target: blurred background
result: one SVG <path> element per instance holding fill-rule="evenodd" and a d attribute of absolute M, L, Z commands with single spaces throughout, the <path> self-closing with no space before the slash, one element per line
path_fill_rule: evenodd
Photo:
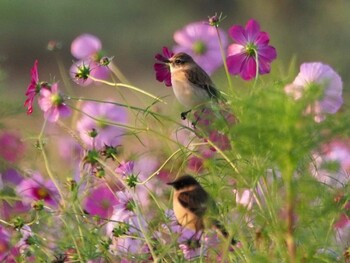
<path fill-rule="evenodd" d="M 296 58 L 296 65 L 309 61 L 321 61 L 330 65 L 341 75 L 344 82 L 344 93 L 349 97 L 350 66 L 348 51 L 350 40 L 350 1 L 344 0 L 333 1 L 325 0 L 310 1 L 298 0 L 271 0 L 267 1 L 255 0 L 225 0 L 211 1 L 207 0 L 175 1 L 105 0 L 101 1 L 89 0 L 62 0 L 58 1 L 40 0 L 1 0 L 0 7 L 0 112 L 12 111 L 18 115 L 0 114 L 0 123 L 18 130 L 18 120 L 27 119 L 23 105 L 25 98 L 24 94 L 30 79 L 30 70 L 35 59 L 39 59 L 39 75 L 42 80 L 62 79 L 57 64 L 57 59 L 61 60 L 68 72 L 73 60 L 70 50 L 70 43 L 77 36 L 83 33 L 90 33 L 100 38 L 103 44 L 103 48 L 109 56 L 114 56 L 114 61 L 134 85 L 157 94 L 170 95 L 169 100 L 173 99 L 170 89 L 155 80 L 153 69 L 154 54 L 160 52 L 163 46 L 173 46 L 173 32 L 194 21 L 204 20 L 218 12 L 223 12 L 227 17 L 222 24 L 222 28 L 226 30 L 233 24 L 245 25 L 248 19 L 255 18 L 261 25 L 262 30 L 270 33 L 271 43 L 277 50 L 279 60 L 272 63 L 274 71 L 280 68 L 287 69 L 293 57 Z M 83 94 L 97 94 L 110 97 L 112 89 L 91 87 L 75 87 Z M 62 48 L 59 53 L 54 54 L 46 49 L 47 43 L 51 40 L 62 42 Z M 40 109 L 36 106 L 34 117 L 42 120 Z"/>

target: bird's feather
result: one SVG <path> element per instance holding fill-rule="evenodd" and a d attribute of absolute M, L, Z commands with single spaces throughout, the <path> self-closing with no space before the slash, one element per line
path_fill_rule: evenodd
<path fill-rule="evenodd" d="M 203 216 L 205 213 L 207 209 L 207 202 L 209 197 L 206 191 L 205 191 L 201 188 L 195 188 L 195 189 L 188 191 L 181 192 L 178 197 L 179 201 L 181 205 L 188 209 L 193 213 L 198 216 Z"/>
<path fill-rule="evenodd" d="M 207 73 L 202 69 L 200 68 L 201 69 L 197 71 L 189 70 L 186 71 L 187 79 L 194 85 L 200 88 L 202 88 L 206 90 L 210 98 L 217 100 L 219 99 L 221 95 L 219 91 L 215 87 L 211 79 Z"/>

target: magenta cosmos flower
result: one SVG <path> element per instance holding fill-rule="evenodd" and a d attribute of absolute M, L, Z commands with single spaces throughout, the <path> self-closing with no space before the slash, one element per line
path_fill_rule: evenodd
<path fill-rule="evenodd" d="M 77 123 L 77 129 L 79 133 L 81 138 L 85 144 L 91 148 L 101 149 L 106 145 L 112 146 L 116 146 L 120 145 L 124 129 L 118 125 L 123 125 L 127 123 L 127 113 L 125 109 L 108 102 L 104 103 L 89 102 L 85 102 L 82 107 L 82 111 L 87 115 L 83 115 L 81 119 Z M 97 136 L 93 138 L 91 136 L 92 132 L 97 134 Z"/>
<path fill-rule="evenodd" d="M 64 102 L 64 100 L 61 94 L 59 93 L 58 89 L 58 85 L 59 84 L 55 83 L 51 86 L 51 89 L 47 89 L 45 88 L 40 90 L 39 104 L 40 108 L 44 111 L 44 118 L 51 122 L 56 122 L 59 118 L 60 117 L 68 117 L 71 113 L 71 111 Z"/>
<path fill-rule="evenodd" d="M 25 150 L 25 146 L 21 139 L 21 137 L 17 134 L 9 132 L 5 132 L 1 134 L 0 135 L 0 146 L 1 144 L 0 151 L 0 157 L 9 162 L 13 163 L 20 159 L 23 155 Z"/>
<path fill-rule="evenodd" d="M 38 60 L 35 60 L 34 65 L 31 70 L 31 81 L 29 85 L 25 94 L 27 97 L 27 98 L 24 104 L 24 107 L 27 107 L 27 113 L 28 115 L 32 114 L 33 110 L 33 103 L 35 96 L 39 93 L 41 88 L 41 84 L 39 83 L 38 68 Z"/>
<path fill-rule="evenodd" d="M 185 27 L 179 30 L 174 33 L 174 39 L 177 44 L 173 49 L 174 53 L 184 52 L 192 56 L 196 63 L 202 67 L 208 74 L 212 74 L 216 69 L 223 65 L 217 31 L 218 29 L 221 39 L 223 48 L 226 49 L 228 42 L 226 33 L 222 30 L 209 25 L 204 22 L 195 22 L 185 26 Z"/>
<path fill-rule="evenodd" d="M 84 86 L 90 85 L 94 81 L 87 77 L 90 75 L 95 78 L 100 79 L 107 79 L 109 75 L 109 71 L 108 67 L 101 65 L 100 61 L 102 57 L 102 44 L 100 40 L 95 36 L 90 34 L 82 34 L 77 37 L 72 41 L 71 46 L 71 52 L 73 56 L 80 60 L 73 64 L 70 69 L 70 73 L 73 80 L 78 84 Z"/>
<path fill-rule="evenodd" d="M 295 79 L 292 84 L 287 85 L 285 88 L 286 93 L 292 96 L 296 100 L 300 99 L 303 96 L 304 92 L 311 92 L 316 95 L 320 94 L 318 99 L 306 109 L 306 113 L 313 114 L 315 122 L 320 122 L 325 119 L 325 113 L 333 114 L 338 111 L 343 103 L 342 94 L 342 89 L 343 87 L 341 78 L 330 66 L 319 62 L 314 62 L 312 63 L 303 63 L 300 67 L 300 71 L 298 75 Z"/>
<path fill-rule="evenodd" d="M 54 184 L 51 180 L 45 180 L 39 172 L 33 172 L 31 178 L 23 179 L 20 184 L 16 187 L 16 191 L 19 196 L 22 197 L 22 202 L 25 204 L 30 204 L 34 201 L 43 200 L 46 204 L 56 206 L 58 198 L 58 191 Z"/>
<path fill-rule="evenodd" d="M 84 204 L 84 209 L 91 215 L 97 215 L 105 219 L 109 219 L 113 212 L 113 207 L 118 204 L 118 200 L 113 192 L 105 185 L 99 185 L 99 186 L 91 190 L 88 195 L 85 199 Z"/>
<path fill-rule="evenodd" d="M 156 73 L 156 79 L 160 82 L 164 82 L 164 84 L 168 87 L 172 86 L 171 79 L 171 74 L 169 65 L 165 63 L 169 60 L 168 59 L 170 58 L 175 54 L 166 47 L 163 47 L 162 52 L 162 54 L 156 54 L 155 57 L 156 60 L 159 61 L 154 64 L 154 69 Z"/>
<path fill-rule="evenodd" d="M 10 243 L 10 235 L 8 231 L 4 228 L 1 225 L 0 228 L 0 261 L 3 262 L 4 262 L 3 260 L 5 259 L 10 251 L 11 244 Z"/>
<path fill-rule="evenodd" d="M 260 32 L 260 26 L 254 19 L 249 20 L 244 28 L 240 25 L 234 25 L 229 30 L 229 34 L 236 43 L 229 45 L 228 50 L 227 65 L 230 73 L 234 75 L 240 75 L 245 80 L 249 80 L 255 77 L 257 72 L 256 55 L 257 57 L 259 74 L 265 74 L 270 72 L 270 65 L 273 60 L 276 59 L 277 55 L 275 48 L 269 45 L 269 35 L 265 32 Z"/>

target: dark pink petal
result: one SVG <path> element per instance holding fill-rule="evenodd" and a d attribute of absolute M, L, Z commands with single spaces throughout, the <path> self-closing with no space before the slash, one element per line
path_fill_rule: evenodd
<path fill-rule="evenodd" d="M 258 49 L 258 53 L 259 57 L 261 57 L 270 62 L 275 59 L 277 58 L 277 53 L 275 48 L 271 46 L 263 46 Z"/>
<path fill-rule="evenodd" d="M 247 43 L 247 38 L 245 30 L 242 26 L 238 25 L 235 25 L 231 27 L 228 32 L 229 32 L 229 34 L 232 38 L 235 41 L 239 44 L 243 45 L 244 47 Z"/>
<path fill-rule="evenodd" d="M 58 106 L 58 109 L 61 117 L 69 117 L 71 114 L 71 110 L 67 105 L 63 104 L 62 104 Z"/>
<path fill-rule="evenodd" d="M 156 74 L 156 79 L 161 82 L 164 82 L 166 86 L 170 87 L 171 86 L 172 86 L 171 82 L 171 78 L 170 67 L 165 63 L 169 61 L 167 60 L 170 58 L 175 54 L 166 47 L 163 47 L 162 52 L 164 54 L 157 54 L 155 55 L 155 59 L 161 62 L 161 63 L 156 62 L 154 65 L 154 69 Z"/>
<path fill-rule="evenodd" d="M 27 107 L 27 115 L 28 115 L 32 114 L 33 110 L 33 106 L 32 106 L 33 104 L 34 96 L 30 97 L 28 97 L 25 102 L 24 105 L 24 107 Z"/>
<path fill-rule="evenodd" d="M 71 46 L 71 52 L 74 57 L 78 59 L 83 59 L 88 57 L 96 53 L 101 50 L 102 46 L 102 44 L 100 40 L 95 36 L 90 34 L 82 34 L 73 40 Z"/>
<path fill-rule="evenodd" d="M 239 54 L 237 55 L 229 56 L 226 61 L 227 63 L 228 69 L 231 74 L 236 75 L 240 74 L 241 70 L 242 70 L 243 64 L 246 59 L 246 55 L 244 54 Z"/>
<path fill-rule="evenodd" d="M 264 58 L 259 56 L 259 74 L 265 74 L 270 72 L 271 66 L 270 67 L 271 61 L 267 60 Z"/>
<path fill-rule="evenodd" d="M 175 54 L 166 47 L 163 47 L 162 51 L 163 55 L 167 58 L 170 58 Z"/>
<path fill-rule="evenodd" d="M 250 19 L 247 23 L 245 28 L 246 32 L 247 40 L 249 42 L 255 42 L 255 41 L 257 37 L 260 32 L 260 25 L 254 19 Z"/>
<path fill-rule="evenodd" d="M 38 71 L 38 60 L 35 60 L 33 68 L 31 70 L 31 74 L 32 82 L 37 83 L 39 82 Z"/>
<path fill-rule="evenodd" d="M 255 41 L 255 44 L 258 46 L 262 45 L 266 45 L 268 44 L 270 39 L 269 40 L 269 36 L 268 33 L 264 32 L 260 32 L 257 37 Z"/>
<path fill-rule="evenodd" d="M 256 77 L 256 62 L 254 58 L 253 57 L 249 57 L 245 62 L 245 63 L 242 68 L 241 74 L 240 74 L 243 79 L 246 80 L 250 80 Z"/>
<path fill-rule="evenodd" d="M 24 104 L 24 107 L 27 107 L 27 114 L 30 115 L 33 111 L 33 105 L 34 97 L 36 96 L 37 92 L 37 86 L 39 81 L 38 72 L 38 60 L 35 60 L 34 64 L 31 70 L 31 81 L 27 88 L 25 95 L 27 96 L 27 98 Z"/>

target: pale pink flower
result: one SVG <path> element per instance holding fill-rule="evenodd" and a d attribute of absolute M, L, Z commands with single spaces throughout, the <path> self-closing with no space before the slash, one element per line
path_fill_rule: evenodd
<path fill-rule="evenodd" d="M 222 30 L 218 28 L 213 27 L 209 25 L 203 21 L 191 23 L 179 30 L 174 33 L 174 39 L 177 44 L 173 49 L 174 53 L 184 52 L 190 55 L 198 65 L 202 67 L 208 74 L 211 74 L 223 64 L 217 32 L 218 30 L 221 37 L 223 49 L 226 49 L 228 42 L 226 33 Z"/>
<path fill-rule="evenodd" d="M 310 95 L 315 95 L 319 98 L 308 106 L 305 113 L 314 115 L 314 119 L 316 122 L 320 122 L 325 119 L 325 114 L 333 114 L 338 111 L 343 103 L 342 93 L 343 85 L 340 76 L 328 65 L 318 62 L 311 63 L 303 63 L 300 67 L 300 72 L 293 82 L 285 87 L 285 92 L 290 95 L 296 100 L 301 99 L 304 95 L 304 93 L 313 93 Z"/>
<path fill-rule="evenodd" d="M 63 96 L 59 93 L 58 87 L 58 83 L 54 83 L 53 85 L 52 83 L 51 89 L 48 89 L 44 88 L 40 90 L 39 105 L 43 112 L 44 110 L 44 118 L 51 122 L 57 122 L 60 117 L 68 117 L 71 113 L 71 111 L 69 107 L 65 104 Z"/>

